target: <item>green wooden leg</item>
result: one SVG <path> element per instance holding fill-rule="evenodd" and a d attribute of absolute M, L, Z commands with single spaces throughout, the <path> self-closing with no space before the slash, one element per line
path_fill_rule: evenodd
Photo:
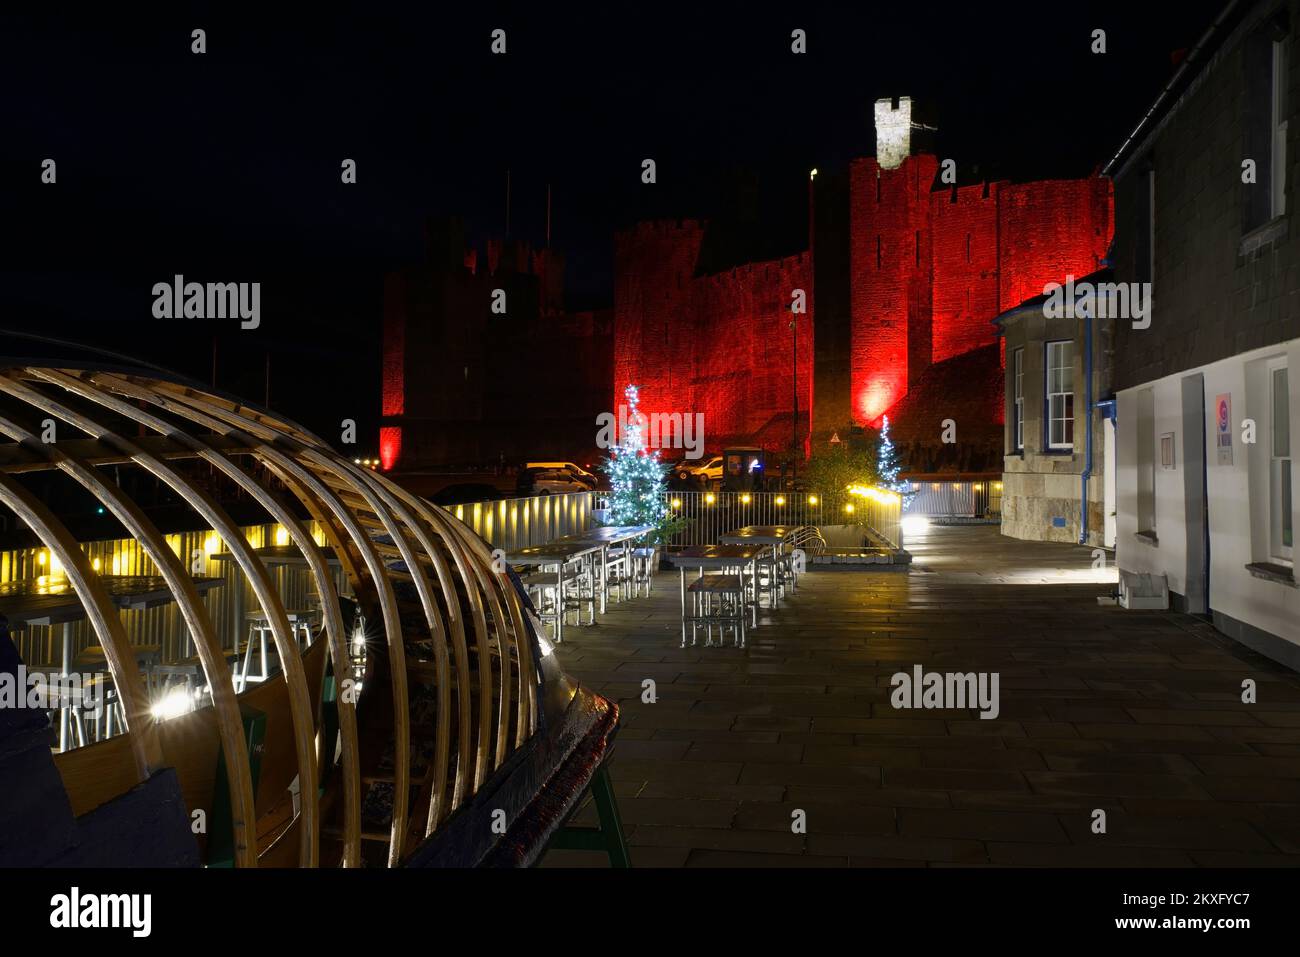
<path fill-rule="evenodd" d="M 610 861 L 611 867 L 620 868 L 627 868 L 631 866 L 629 851 L 625 839 L 611 780 L 603 764 L 595 774 L 590 788 L 596 805 L 600 829 Z"/>
<path fill-rule="evenodd" d="M 229 782 L 222 748 L 218 755 L 211 814 L 209 819 L 208 842 L 208 867 L 234 867 L 234 844 L 233 811 L 230 799 Z M 253 792 L 257 791 L 266 725 L 266 715 L 262 712 L 241 704 L 240 709 L 248 752 Z M 256 835 L 250 832 L 256 825 L 256 821 L 250 821 L 246 824 L 250 829 L 249 838 L 256 841 Z"/>
<path fill-rule="evenodd" d="M 583 826 L 565 825 L 554 836 L 549 846 L 553 849 L 588 850 L 604 851 L 608 855 L 611 867 L 626 868 L 631 866 L 629 852 L 623 831 L 612 784 L 606 769 L 603 765 L 596 771 L 589 786 L 597 813 L 598 824 L 595 828 Z"/>
<path fill-rule="evenodd" d="M 322 689 L 321 747 L 318 778 L 320 783 L 319 792 L 323 796 L 325 789 L 325 782 L 329 772 L 333 768 L 339 732 L 339 716 L 336 679 L 333 670 L 333 662 L 329 661 L 323 682 Z"/>

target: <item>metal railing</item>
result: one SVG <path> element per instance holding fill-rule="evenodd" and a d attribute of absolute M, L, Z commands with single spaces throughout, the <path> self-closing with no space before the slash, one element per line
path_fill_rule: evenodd
<path fill-rule="evenodd" d="M 564 535 L 584 530 L 593 524 L 591 513 L 591 492 L 573 492 L 448 506 L 444 509 L 464 523 L 491 545 L 508 551 L 527 546 L 544 544 Z"/>
<path fill-rule="evenodd" d="M 246 613 L 260 608 L 251 584 L 235 562 L 214 561 L 211 556 L 227 547 L 212 531 L 189 531 L 163 536 L 174 553 L 189 567 L 196 552 L 201 554 L 200 576 L 222 579 L 223 585 L 209 590 L 203 600 L 217 634 L 225 641 L 232 636 L 245 637 Z M 123 609 L 119 612 L 128 641 L 134 646 L 158 645 L 163 661 L 175 661 L 189 656 L 186 646 L 190 633 L 175 602 L 148 609 Z M 0 551 L 0 583 L 29 581 L 54 593 L 72 589 L 57 561 L 44 546 Z M 162 574 L 138 541 L 132 538 L 81 543 L 93 570 L 101 574 L 155 576 Z M 35 667 L 53 667 L 61 664 L 63 625 L 23 627 L 12 623 L 10 636 L 26 664 Z M 310 609 L 315 605 L 315 591 L 306 567 L 279 566 L 268 569 L 275 587 L 288 609 Z M 240 528 L 252 548 L 287 543 L 287 533 L 280 525 L 264 524 Z M 71 651 L 73 658 L 100 641 L 88 619 L 68 623 Z M 349 597 L 353 590 L 341 571 L 334 570 L 335 589 Z M 325 542 L 323 532 L 314 521 L 305 525 L 319 545 Z"/>
<path fill-rule="evenodd" d="M 878 496 L 843 493 L 824 494 L 815 492 L 683 492 L 664 492 L 664 499 L 671 513 L 688 520 L 686 527 L 671 538 L 667 544 L 672 547 L 717 543 L 719 536 L 735 528 L 750 525 L 862 525 L 894 548 L 902 548 L 901 505 L 898 496 L 886 493 Z M 596 492 L 592 494 L 594 509 L 607 506 L 608 492 Z"/>
<path fill-rule="evenodd" d="M 1002 505 L 1002 481 L 995 479 L 953 479 L 940 476 L 916 476 L 909 479 L 914 493 L 906 510 L 907 514 L 937 518 L 962 518 L 995 519 L 1000 517 Z"/>

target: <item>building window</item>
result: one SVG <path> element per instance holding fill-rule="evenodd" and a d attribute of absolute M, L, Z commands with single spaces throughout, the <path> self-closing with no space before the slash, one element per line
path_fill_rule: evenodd
<path fill-rule="evenodd" d="M 1271 44 L 1271 63 L 1270 132 L 1271 136 L 1270 205 L 1272 217 L 1279 217 L 1285 213 L 1286 158 L 1286 141 L 1287 129 L 1285 96 L 1286 82 L 1286 48 L 1283 40 L 1274 40 Z"/>
<path fill-rule="evenodd" d="M 1275 560 L 1291 563 L 1293 553 L 1293 521 L 1292 464 L 1290 438 L 1288 369 L 1283 358 L 1269 364 L 1270 396 L 1269 434 L 1270 442 L 1270 553 Z"/>
<path fill-rule="evenodd" d="M 1069 450 L 1073 448 L 1074 417 L 1073 355 L 1073 340 L 1052 341 L 1046 344 L 1046 400 L 1048 449 Z"/>
<path fill-rule="evenodd" d="M 1013 390 L 1014 411 L 1013 422 L 1013 431 L 1014 451 L 1023 452 L 1024 401 L 1023 380 L 1023 364 L 1024 348 L 1016 348 L 1013 354 L 1014 381 Z"/>
<path fill-rule="evenodd" d="M 1155 540 L 1156 520 L 1155 477 L 1157 460 L 1155 426 L 1154 392 L 1149 389 L 1137 394 L 1137 426 L 1136 433 L 1137 455 L 1137 532 L 1151 540 Z"/>
<path fill-rule="evenodd" d="M 1137 222 L 1135 232 L 1135 273 L 1137 281 L 1141 283 L 1152 283 L 1154 278 L 1155 246 L 1155 170 L 1149 167 L 1140 174 L 1137 186 L 1138 192 L 1136 204 Z"/>
<path fill-rule="evenodd" d="M 1285 213 L 1287 107 L 1285 95 L 1287 67 L 1286 30 L 1284 22 L 1274 18 L 1248 38 L 1246 49 L 1246 158 L 1255 163 L 1255 181 L 1243 183 L 1244 197 L 1244 232 L 1256 229 Z"/>

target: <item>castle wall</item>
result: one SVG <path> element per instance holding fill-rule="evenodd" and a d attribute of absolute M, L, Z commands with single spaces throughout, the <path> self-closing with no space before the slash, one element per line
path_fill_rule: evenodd
<path fill-rule="evenodd" d="M 790 418 L 797 380 L 801 421 L 806 421 L 811 400 L 813 360 L 810 263 L 807 254 L 697 277 L 694 273 L 704 233 L 697 222 L 645 223 L 615 238 L 616 287 L 614 317 L 614 356 L 610 411 L 616 411 L 627 383 L 639 385 L 642 412 L 703 413 L 707 448 L 714 450 L 731 441 L 761 437 L 772 448 L 788 447 L 793 433 Z M 803 288 L 810 311 L 797 316 L 795 332 L 790 329 L 792 292 Z M 798 336 L 797 375 L 794 340 Z"/>
<path fill-rule="evenodd" d="M 1112 199 L 1109 181 L 1096 177 L 1017 184 L 998 182 L 931 191 L 939 168 L 935 156 L 909 156 L 897 170 L 882 170 L 873 159 L 856 160 L 850 167 L 850 291 L 852 338 L 852 408 L 855 423 L 878 428 L 881 417 L 921 381 L 926 369 L 998 341 L 991 320 L 1005 309 L 1042 293 L 1044 284 L 1094 272 L 1103 260 L 1112 234 Z"/>
<path fill-rule="evenodd" d="M 931 195 L 934 235 L 933 301 L 932 356 L 934 363 L 943 361 L 996 341 L 995 328 L 988 320 L 1001 312 L 998 274 L 1000 239 L 998 216 L 1000 183 L 980 184 L 937 192 Z"/>

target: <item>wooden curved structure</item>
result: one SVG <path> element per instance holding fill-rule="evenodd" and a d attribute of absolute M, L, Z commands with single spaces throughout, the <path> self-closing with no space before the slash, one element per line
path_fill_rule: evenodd
<path fill-rule="evenodd" d="M 0 499 L 60 562 L 101 647 L 125 714 L 126 733 L 55 757 L 76 814 L 102 805 L 165 768 L 174 768 L 189 810 L 208 802 L 223 775 L 229 803 L 234 863 L 315 866 L 528 864 L 538 856 L 604 756 L 617 724 L 617 706 L 570 684 L 531 622 L 527 600 L 509 569 L 494 569 L 488 545 L 449 514 L 336 453 L 310 432 L 265 410 L 152 372 L 61 364 L 0 366 Z M 139 544 L 165 580 L 199 658 L 211 706 L 165 721 L 154 719 L 120 617 L 79 544 L 57 514 L 23 483 L 31 472 L 59 472 L 95 499 Z M 238 695 L 224 646 L 187 567 L 149 515 L 118 483 L 108 466 L 138 470 L 175 497 L 219 537 L 247 581 L 269 627 L 283 671 L 276 678 Z M 321 606 L 319 638 L 301 652 L 275 578 L 214 490 L 218 484 L 261 508 L 300 553 Z M 380 626 L 367 636 L 366 673 L 352 681 L 349 625 L 330 564 L 337 565 L 366 620 Z M 321 747 L 322 686 L 328 664 L 337 682 L 338 749 Z M 267 718 L 257 783 L 242 714 L 251 708 Z M 287 818 L 281 806 L 289 784 L 296 779 L 297 809 Z M 269 833 L 263 824 L 278 806 L 280 824 Z M 43 441 L 42 429 L 53 419 L 57 441 Z M 323 532 L 323 547 L 307 527 Z"/>

